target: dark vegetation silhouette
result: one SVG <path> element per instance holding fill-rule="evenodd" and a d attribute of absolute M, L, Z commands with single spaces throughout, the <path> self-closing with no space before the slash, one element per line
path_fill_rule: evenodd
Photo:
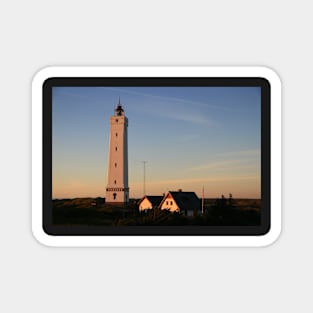
<path fill-rule="evenodd" d="M 235 225 L 249 226 L 260 225 L 261 211 L 261 203 L 260 199 L 233 199 L 231 193 L 227 199 L 224 195 L 217 199 L 205 199 L 204 214 L 202 215 L 200 211 L 195 213 L 193 217 L 187 217 L 182 214 L 170 212 L 169 210 L 152 209 L 145 212 L 139 212 L 138 207 L 138 200 L 134 199 L 130 200 L 129 204 L 117 206 L 105 204 L 104 198 L 91 198 L 59 199 L 53 200 L 53 224 L 58 225 L 92 225 L 115 226 L 130 226 L 134 225 L 157 226 L 175 226 L 196 225 L 203 226 L 207 225 L 216 226 L 237 226 Z"/>
<path fill-rule="evenodd" d="M 205 211 L 204 217 L 206 225 L 223 225 L 227 226 L 236 225 L 248 226 L 249 225 L 260 225 L 261 205 L 260 200 L 254 200 L 246 199 L 234 200 L 231 193 L 227 200 L 222 194 L 221 198 L 217 199 L 213 205 Z"/>

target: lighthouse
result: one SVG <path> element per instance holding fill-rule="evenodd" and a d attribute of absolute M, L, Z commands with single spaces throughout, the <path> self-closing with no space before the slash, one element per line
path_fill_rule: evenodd
<path fill-rule="evenodd" d="M 114 115 L 110 117 L 110 135 L 109 144 L 108 165 L 107 178 L 106 199 L 106 203 L 119 204 L 124 204 L 129 202 L 128 170 L 128 131 L 128 120 L 125 114 L 119 99 L 119 101 L 114 111 Z"/>

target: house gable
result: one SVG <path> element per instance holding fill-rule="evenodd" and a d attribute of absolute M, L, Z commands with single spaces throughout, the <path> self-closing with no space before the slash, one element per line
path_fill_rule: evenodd
<path fill-rule="evenodd" d="M 163 196 L 144 196 L 141 201 L 140 199 L 139 206 L 139 211 L 141 211 L 151 209 L 157 207 L 158 207 L 161 202 L 163 198 Z"/>
<path fill-rule="evenodd" d="M 176 202 L 173 198 L 169 191 L 169 193 L 163 198 L 161 205 L 160 206 L 161 210 L 170 210 L 172 212 L 179 212 L 179 207 Z"/>
<path fill-rule="evenodd" d="M 139 211 L 147 210 L 148 209 L 152 209 L 152 204 L 147 197 L 145 197 L 140 201 L 139 206 Z"/>
<path fill-rule="evenodd" d="M 178 212 L 188 216 L 193 216 L 195 212 L 199 211 L 200 209 L 200 201 L 196 194 L 193 192 L 184 192 L 180 191 L 176 192 L 172 192 L 170 191 L 164 198 L 160 206 L 161 209 L 167 209 L 171 211 L 172 212 Z"/>

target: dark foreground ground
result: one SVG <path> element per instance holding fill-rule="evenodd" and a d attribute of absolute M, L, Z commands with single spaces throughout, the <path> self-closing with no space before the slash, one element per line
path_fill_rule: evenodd
<path fill-rule="evenodd" d="M 181 214 L 169 212 L 165 210 L 149 210 L 146 212 L 138 212 L 137 200 L 132 199 L 126 207 L 120 207 L 104 204 L 104 198 L 78 198 L 74 199 L 61 199 L 53 200 L 53 225 L 93 225 L 114 226 L 137 225 L 144 225 L 148 226 L 157 225 L 172 226 L 195 225 L 222 225 L 235 226 L 239 225 L 248 226 L 253 226 L 260 225 L 261 199 L 205 199 L 204 214 L 200 212 L 193 217 L 186 217 Z"/>

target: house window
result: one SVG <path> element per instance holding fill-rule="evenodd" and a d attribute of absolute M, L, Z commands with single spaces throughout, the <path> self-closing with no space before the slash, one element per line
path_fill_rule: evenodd
<path fill-rule="evenodd" d="M 166 205 L 168 205 L 168 201 L 166 201 Z"/>
<path fill-rule="evenodd" d="M 173 203 L 173 201 L 170 201 L 170 205 L 174 204 Z"/>

